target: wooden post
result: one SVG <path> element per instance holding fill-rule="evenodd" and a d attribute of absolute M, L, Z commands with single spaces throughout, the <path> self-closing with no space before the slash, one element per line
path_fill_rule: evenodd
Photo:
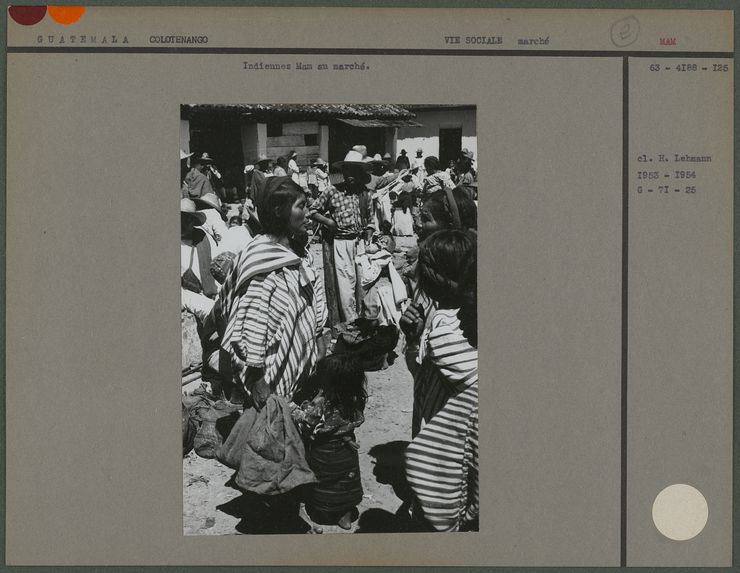
<path fill-rule="evenodd" d="M 329 126 L 326 124 L 321 124 L 319 127 L 319 156 L 326 161 L 329 161 Z"/>
<path fill-rule="evenodd" d="M 394 166 L 397 155 L 397 143 L 398 127 L 390 127 L 385 129 L 385 152 L 390 153 L 392 158 L 392 162 L 389 168 L 391 172 Z"/>
<path fill-rule="evenodd" d="M 185 119 L 180 119 L 180 146 L 182 150 L 186 153 L 190 153 L 190 124 L 189 120 Z"/>

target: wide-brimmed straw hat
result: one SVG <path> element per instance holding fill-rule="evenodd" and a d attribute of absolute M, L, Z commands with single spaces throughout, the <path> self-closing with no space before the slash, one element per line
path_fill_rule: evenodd
<path fill-rule="evenodd" d="M 384 166 L 388 166 L 389 161 L 384 159 L 379 155 L 381 154 L 376 153 L 373 157 L 368 159 L 368 162 L 374 164 L 379 164 Z"/>
<path fill-rule="evenodd" d="M 213 193 L 207 193 L 199 197 L 195 197 L 193 200 L 197 205 L 201 205 L 201 209 L 204 208 L 212 208 L 218 210 L 222 207 L 219 198 Z"/>
<path fill-rule="evenodd" d="M 193 155 L 192 151 L 191 153 L 186 153 L 184 150 L 180 149 L 180 160 L 183 160 L 188 158 L 192 156 Z"/>
<path fill-rule="evenodd" d="M 327 165 L 327 162 L 322 159 L 323 158 L 318 158 L 312 162 L 312 165 L 320 165 L 324 166 Z"/>
<path fill-rule="evenodd" d="M 466 148 L 463 148 L 460 155 L 471 160 L 474 160 L 474 153 Z"/>
<path fill-rule="evenodd" d="M 270 158 L 265 154 L 259 154 L 258 156 L 253 162 L 255 165 L 266 161 L 270 161 Z"/>
<path fill-rule="evenodd" d="M 358 145 L 350 149 L 343 160 L 332 164 L 335 169 L 340 169 L 346 165 L 354 165 L 366 168 L 368 167 L 368 163 L 366 160 L 366 147 L 362 145 Z"/>
<path fill-rule="evenodd" d="M 213 163 L 213 160 L 206 151 L 199 156 L 195 158 L 197 159 L 197 160 L 204 163 Z"/>

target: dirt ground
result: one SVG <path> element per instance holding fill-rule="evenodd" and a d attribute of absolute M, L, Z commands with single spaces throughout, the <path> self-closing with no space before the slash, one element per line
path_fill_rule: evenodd
<path fill-rule="evenodd" d="M 359 519 L 354 522 L 349 532 L 336 527 L 312 523 L 301 506 L 300 516 L 288 521 L 275 521 L 252 495 L 244 495 L 229 483 L 234 471 L 213 459 L 200 458 L 193 450 L 183 460 L 183 526 L 185 535 L 217 535 L 263 533 L 321 533 L 386 532 L 403 530 L 402 520 L 398 517 L 405 513 L 407 494 L 403 475 L 401 454 L 411 435 L 412 380 L 401 354 L 402 336 L 397 349 L 398 358 L 387 369 L 368 373 L 368 400 L 365 413 L 366 422 L 356 431 L 364 496 L 359 508 Z M 186 327 L 184 322 L 183 345 L 183 363 L 196 353 L 186 347 L 192 342 L 192 328 Z M 183 392 L 190 393 L 201 384 L 197 379 L 183 388 Z M 399 239 L 398 244 L 402 251 L 414 244 L 410 239 Z M 320 248 L 314 245 L 317 261 L 321 260 Z"/>

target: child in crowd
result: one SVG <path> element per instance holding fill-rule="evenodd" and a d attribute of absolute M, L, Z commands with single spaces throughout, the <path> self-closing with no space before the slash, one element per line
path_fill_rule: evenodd
<path fill-rule="evenodd" d="M 358 515 L 357 506 L 362 500 L 363 492 L 360 476 L 358 449 L 354 430 L 364 422 L 364 410 L 367 398 L 365 375 L 357 361 L 348 354 L 329 355 L 319 361 L 313 375 L 294 397 L 295 404 L 302 402 L 293 412 L 293 417 L 305 437 L 307 461 L 319 481 L 306 496 L 306 510 L 310 518 L 317 523 L 336 525 L 348 531 Z"/>

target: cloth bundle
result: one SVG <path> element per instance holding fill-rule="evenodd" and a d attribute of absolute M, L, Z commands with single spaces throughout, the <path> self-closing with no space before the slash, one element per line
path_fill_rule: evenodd
<path fill-rule="evenodd" d="M 197 430 L 192 441 L 192 448 L 201 457 L 210 459 L 216 457 L 216 452 L 223 442 L 223 434 L 219 430 L 219 426 L 229 426 L 221 421 L 233 415 L 238 411 L 238 407 L 225 401 L 221 400 L 214 402 L 204 396 L 200 395 L 183 399 L 183 408 L 187 407 L 189 420 L 194 424 Z M 185 422 L 183 418 L 183 435 L 185 440 Z M 183 450 L 187 447 L 184 441 Z"/>
<path fill-rule="evenodd" d="M 259 411 L 253 408 L 246 408 L 217 454 L 217 459 L 233 469 L 238 469 L 235 479 L 236 484 L 243 490 L 262 495 L 272 495 L 283 494 L 303 484 L 316 483 L 316 478 L 308 465 L 302 439 L 291 417 L 290 409 L 285 399 L 274 394 L 269 396 L 264 407 Z"/>
<path fill-rule="evenodd" d="M 408 298 L 407 291 L 401 277 L 393 264 L 393 255 L 385 249 L 381 249 L 374 253 L 369 253 L 362 247 L 364 246 L 361 241 L 355 261 L 361 269 L 361 283 L 363 288 L 367 288 L 378 279 L 384 268 L 388 270 L 388 275 L 393 287 L 393 293 L 396 304 L 399 306 Z"/>
<path fill-rule="evenodd" d="M 362 319 L 351 325 L 340 326 L 341 331 L 334 348 L 334 354 L 350 354 L 358 360 L 364 371 L 373 371 L 382 370 L 387 366 L 386 362 L 389 354 L 393 352 L 398 342 L 398 329 L 393 325 L 380 326 L 362 323 Z"/>

